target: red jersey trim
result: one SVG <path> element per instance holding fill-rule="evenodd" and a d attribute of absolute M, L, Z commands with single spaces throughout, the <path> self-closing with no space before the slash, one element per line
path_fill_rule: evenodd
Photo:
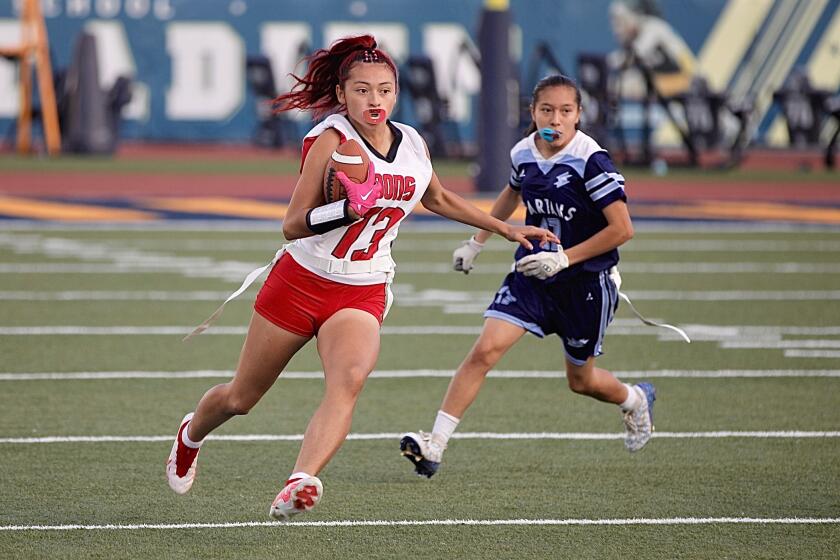
<path fill-rule="evenodd" d="M 303 139 L 301 160 L 299 172 L 302 172 L 305 160 L 312 146 L 319 136 L 312 136 L 310 137 L 306 137 Z M 330 127 L 338 133 L 340 137 L 339 143 L 342 144 L 346 142 L 346 137 L 341 131 L 334 127 Z"/>

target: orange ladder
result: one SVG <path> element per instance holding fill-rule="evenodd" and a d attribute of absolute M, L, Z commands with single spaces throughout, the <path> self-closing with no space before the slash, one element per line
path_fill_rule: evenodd
<path fill-rule="evenodd" d="M 42 121 L 47 152 L 51 155 L 59 155 L 61 147 L 61 139 L 49 51 L 47 31 L 39 0 L 22 0 L 21 19 L 21 43 L 17 46 L 0 48 L 0 56 L 19 60 L 20 74 L 19 86 L 20 90 L 20 103 L 17 127 L 17 151 L 22 154 L 30 154 L 32 146 L 32 66 L 34 62 L 37 75 L 41 105 Z"/>

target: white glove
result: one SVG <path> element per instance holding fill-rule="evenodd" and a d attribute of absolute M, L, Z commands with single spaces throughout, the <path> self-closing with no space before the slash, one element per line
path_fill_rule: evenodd
<path fill-rule="evenodd" d="M 467 274 L 473 267 L 473 262 L 484 247 L 484 243 L 477 242 L 473 236 L 469 240 L 462 242 L 461 246 L 453 252 L 453 269 L 456 271 L 461 271 Z"/>
<path fill-rule="evenodd" d="M 557 252 L 546 251 L 526 256 L 516 262 L 516 271 L 521 273 L 526 276 L 532 276 L 544 280 L 555 275 L 563 269 L 568 268 L 569 264 L 568 258 L 560 247 Z"/>

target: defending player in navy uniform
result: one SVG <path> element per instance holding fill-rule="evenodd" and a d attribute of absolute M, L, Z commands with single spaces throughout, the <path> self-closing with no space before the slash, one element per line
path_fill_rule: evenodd
<path fill-rule="evenodd" d="M 633 237 L 633 228 L 627 208 L 623 176 L 616 170 L 609 156 L 593 139 L 577 129 L 581 113 L 580 91 L 571 79 L 557 75 L 542 79 L 534 90 L 531 107 L 533 123 L 528 134 L 511 149 L 512 168 L 510 181 L 496 200 L 490 215 L 506 221 L 522 202 L 526 209 L 526 223 L 553 231 L 562 244 L 516 250 L 514 271 L 507 275 L 485 314 L 483 331 L 452 379 L 431 433 L 406 433 L 400 441 L 401 452 L 413 463 L 418 474 L 430 477 L 436 472 L 446 445 L 463 414 L 475 399 L 488 372 L 526 332 L 542 338 L 553 333 L 562 338 L 568 384 L 572 391 L 620 406 L 625 426 L 625 445 L 631 453 L 642 449 L 651 437 L 655 389 L 649 382 L 632 386 L 622 383 L 608 371 L 595 367 L 595 358 L 602 354 L 603 337 L 618 305 L 617 274 L 610 274 L 619 261 L 618 247 Z M 480 231 L 453 253 L 453 268 L 468 274 L 473 262 L 492 233 Z"/>

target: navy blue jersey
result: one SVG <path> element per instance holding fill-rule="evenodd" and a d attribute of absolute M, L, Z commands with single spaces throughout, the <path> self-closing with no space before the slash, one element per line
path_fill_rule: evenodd
<path fill-rule="evenodd" d="M 565 250 L 587 240 L 608 225 L 602 211 L 606 206 L 618 200 L 626 201 L 623 176 L 618 173 L 608 153 L 598 145 L 596 141 L 581 131 L 577 131 L 574 137 L 566 147 L 549 159 L 543 158 L 534 143 L 537 132 L 524 138 L 511 149 L 512 169 L 510 187 L 520 192 L 526 211 L 526 224 L 546 228 L 556 234 Z M 569 267 L 546 281 L 552 282 L 573 277 L 581 271 L 596 272 L 607 269 L 617 264 L 619 259 L 618 249 L 610 251 Z M 529 251 L 520 246 L 515 255 L 517 260 L 531 253 L 547 250 L 556 250 L 556 247 L 535 248 Z"/>

